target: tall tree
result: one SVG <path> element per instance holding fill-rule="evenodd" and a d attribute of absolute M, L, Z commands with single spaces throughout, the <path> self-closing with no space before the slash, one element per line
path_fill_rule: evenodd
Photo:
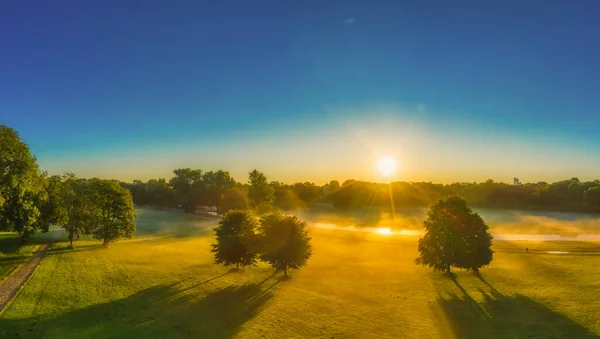
<path fill-rule="evenodd" d="M 204 174 L 203 178 L 206 189 L 209 196 L 210 202 L 216 207 L 218 215 L 221 211 L 221 201 L 222 201 L 224 192 L 231 189 L 235 187 L 236 183 L 234 179 L 230 176 L 229 172 L 220 170 L 215 172 L 211 171 Z"/>
<path fill-rule="evenodd" d="M 202 201 L 205 189 L 203 181 L 203 172 L 198 169 L 195 170 L 188 168 L 178 169 L 173 171 L 175 175 L 170 181 L 170 184 L 173 188 L 177 199 L 183 207 L 186 212 L 194 212 L 196 208 Z"/>
<path fill-rule="evenodd" d="M 432 206 L 424 223 L 425 235 L 419 240 L 418 249 L 420 256 L 415 260 L 416 264 L 430 267 L 437 271 L 445 270 L 449 272 L 452 266 L 476 271 L 491 262 L 493 254 L 491 247 L 492 237 L 488 231 L 488 227 L 478 214 L 471 210 L 464 198 L 455 195 L 442 198 Z"/>
<path fill-rule="evenodd" d="M 134 220 L 136 217 L 134 210 L 132 197 L 130 191 L 120 186 L 119 181 L 109 180 L 103 180 L 95 178 L 89 179 L 87 188 L 89 197 L 93 203 L 89 206 L 91 225 L 91 232 L 94 238 L 102 240 L 105 246 L 121 238 L 131 238 L 135 232 L 135 225 Z"/>
<path fill-rule="evenodd" d="M 260 243 L 260 259 L 268 263 L 277 270 L 283 270 L 286 277 L 288 269 L 298 269 L 306 264 L 312 253 L 311 239 L 308 235 L 305 222 L 300 220 L 296 216 L 288 215 L 284 215 L 278 212 L 272 212 L 262 216 L 260 220 L 260 234 L 261 238 Z"/>
<path fill-rule="evenodd" d="M 38 205 L 46 199 L 44 188 L 44 181 L 41 175 L 35 158 L 30 152 L 29 148 L 20 138 L 16 131 L 4 125 L 0 125 L 0 203 L 0 230 L 20 232 L 22 243 L 40 227 L 38 220 L 40 213 Z"/>
<path fill-rule="evenodd" d="M 97 209 L 96 203 L 100 202 L 93 199 L 91 188 L 90 190 L 88 180 L 84 179 L 78 179 L 72 176 L 65 181 L 64 189 L 62 191 L 62 201 L 65 211 L 65 218 L 60 226 L 66 231 L 71 247 L 75 236 L 78 240 L 81 234 L 87 234 L 92 232 L 95 225 L 94 213 Z"/>
<path fill-rule="evenodd" d="M 257 223 L 254 217 L 248 211 L 235 210 L 231 210 L 224 214 L 217 227 L 213 229 L 215 230 L 217 244 L 211 244 L 216 264 L 222 264 L 225 266 L 236 265 L 236 269 L 241 265 L 242 267 L 256 264 L 257 259 L 256 248 L 257 237 L 255 234 Z"/>
<path fill-rule="evenodd" d="M 249 179 L 248 198 L 255 208 L 261 205 L 261 203 L 272 203 L 274 199 L 273 192 L 274 194 L 274 189 L 270 186 L 265 175 L 261 172 L 256 169 L 249 173 Z"/>
<path fill-rule="evenodd" d="M 37 222 L 39 227 L 42 231 L 47 231 L 51 225 L 63 226 L 68 220 L 68 208 L 66 199 L 68 192 L 70 189 L 69 180 L 74 178 L 74 175 L 70 173 L 66 173 L 62 175 L 56 175 L 46 178 L 44 177 L 46 195 L 45 199 L 38 201 L 37 206 L 40 211 L 40 215 Z"/>

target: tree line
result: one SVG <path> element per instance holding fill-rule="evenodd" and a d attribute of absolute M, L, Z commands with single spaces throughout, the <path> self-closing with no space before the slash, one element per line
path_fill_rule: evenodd
<path fill-rule="evenodd" d="M 343 210 L 353 209 L 368 206 L 390 206 L 390 190 L 396 207 L 427 207 L 443 197 L 454 195 L 465 197 L 471 205 L 478 207 L 574 212 L 581 212 L 600 213 L 600 180 L 581 182 L 577 177 L 548 184 L 543 182 L 512 185 L 488 180 L 482 183 L 470 183 L 436 184 L 425 182 L 393 182 L 389 184 L 380 184 L 350 180 L 344 183 L 340 189 L 330 195 L 326 200 L 330 201 L 336 208 Z"/>
<path fill-rule="evenodd" d="M 36 159 L 31 153 L 28 147 L 20 138 L 16 131 L 4 125 L 0 125 L 0 231 L 19 232 L 22 243 L 37 231 L 47 232 L 52 224 L 65 230 L 72 245 L 73 238 L 78 239 L 81 234 L 90 234 L 96 239 L 102 240 L 105 246 L 122 237 L 132 237 L 135 231 L 135 216 L 133 200 L 130 192 L 122 187 L 117 180 L 88 179 L 78 178 L 73 174 L 48 176 L 46 172 L 40 170 Z"/>
<path fill-rule="evenodd" d="M 122 182 L 121 185 L 131 191 L 135 204 L 159 207 L 172 207 L 181 206 L 190 213 L 198 206 L 216 206 L 217 212 L 221 214 L 231 209 L 256 209 L 264 212 L 273 208 L 287 210 L 309 207 L 317 203 L 332 204 L 337 210 L 344 211 L 376 206 L 390 207 L 390 193 L 396 207 L 428 207 L 441 198 L 453 195 L 465 197 L 471 205 L 479 207 L 554 211 L 600 213 L 600 180 L 582 182 L 577 177 L 552 183 L 541 182 L 512 185 L 491 180 L 480 183 L 468 183 L 436 184 L 428 182 L 394 182 L 386 184 L 352 180 L 347 180 L 342 184 L 335 180 L 321 186 L 308 182 L 289 184 L 276 181 L 268 181 L 264 174 L 256 170 L 249 173 L 248 182 L 237 182 L 224 170 L 204 172 L 200 169 L 175 169 L 173 178 L 168 181 L 164 179 L 152 179 L 146 182 L 136 180 L 131 183 Z"/>
<path fill-rule="evenodd" d="M 297 183 L 290 185 L 275 181 L 269 181 L 263 172 L 256 170 L 250 172 L 246 183 L 238 182 L 232 178 L 229 172 L 221 170 L 204 172 L 200 169 L 182 168 L 173 171 L 174 176 L 168 182 L 165 178 L 153 179 L 144 182 L 137 179 L 130 183 L 121 181 L 121 185 L 131 191 L 135 204 L 140 206 L 163 207 L 180 207 L 187 212 L 195 212 L 200 206 L 215 207 L 217 213 L 222 214 L 232 209 L 255 210 L 261 213 L 267 212 L 277 209 L 285 210 L 308 207 L 324 198 L 324 188 L 309 182 Z"/>

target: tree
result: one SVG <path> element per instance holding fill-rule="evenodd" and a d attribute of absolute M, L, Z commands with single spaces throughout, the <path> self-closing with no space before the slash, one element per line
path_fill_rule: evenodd
<path fill-rule="evenodd" d="M 131 193 L 126 189 L 120 186 L 118 181 L 112 180 L 103 180 L 96 178 L 88 180 L 88 185 L 87 190 L 92 203 L 89 205 L 91 229 L 91 233 L 95 239 L 102 239 L 105 246 L 123 237 L 131 238 L 135 232 L 135 226 L 134 219 L 136 218 Z"/>
<path fill-rule="evenodd" d="M 230 176 L 229 172 L 220 170 L 216 172 L 208 172 L 204 174 L 203 178 L 206 189 L 209 196 L 210 203 L 215 205 L 217 210 L 218 215 L 221 211 L 221 201 L 223 197 L 224 192 L 235 187 L 236 181 Z"/>
<path fill-rule="evenodd" d="M 62 196 L 62 202 L 66 211 L 64 221 L 60 226 L 66 231 L 71 247 L 75 236 L 78 240 L 80 235 L 93 232 L 94 223 L 93 212 L 97 208 L 93 199 L 91 189 L 88 188 L 88 180 L 84 179 L 77 179 L 73 176 L 66 180 Z"/>
<path fill-rule="evenodd" d="M 246 194 L 243 192 L 241 187 L 235 187 L 237 188 L 230 189 L 224 192 L 221 201 L 220 212 L 225 213 L 230 210 L 238 209 L 239 210 L 248 210 L 248 203 Z"/>
<path fill-rule="evenodd" d="M 449 272 L 451 266 L 475 271 L 491 262 L 493 254 L 491 247 L 492 237 L 488 231 L 488 227 L 478 214 L 472 211 L 464 198 L 453 195 L 441 199 L 432 206 L 424 223 L 425 233 L 424 237 L 419 240 L 418 249 L 420 256 L 415 260 L 416 264 L 430 267 L 437 271 L 445 270 Z"/>
<path fill-rule="evenodd" d="M 300 220 L 296 216 L 284 215 L 278 212 L 272 212 L 262 216 L 260 220 L 260 232 L 261 240 L 260 259 L 270 264 L 273 268 L 284 271 L 286 277 L 288 269 L 298 269 L 306 264 L 312 253 L 311 239 L 308 235 L 305 222 Z"/>
<path fill-rule="evenodd" d="M 257 227 L 257 223 L 254 217 L 248 211 L 235 210 L 231 210 L 224 214 L 217 227 L 214 229 L 216 236 L 217 244 L 211 244 L 214 255 L 216 264 L 222 264 L 227 267 L 235 264 L 237 269 L 240 265 L 245 266 L 256 265 L 257 257 L 255 250 L 257 237 L 255 233 Z"/>
<path fill-rule="evenodd" d="M 329 183 L 329 186 L 330 192 L 334 192 L 340 189 L 341 186 L 340 185 L 339 181 L 335 180 L 331 180 Z"/>
<path fill-rule="evenodd" d="M 50 225 L 54 225 L 63 226 L 68 220 L 68 208 L 66 200 L 68 192 L 70 188 L 68 181 L 74 177 L 74 175 L 70 173 L 66 173 L 63 175 L 55 175 L 44 179 L 46 193 L 44 199 L 40 199 L 37 203 L 40 215 L 37 221 L 38 228 L 45 232 L 49 230 Z"/>
<path fill-rule="evenodd" d="M 202 171 L 198 169 L 194 170 L 188 168 L 183 169 L 177 169 L 173 171 L 175 175 L 170 181 L 170 184 L 173 188 L 177 199 L 186 212 L 194 212 L 197 206 L 201 201 L 205 190 Z"/>
<path fill-rule="evenodd" d="M 272 203 L 274 199 L 273 192 L 274 194 L 274 189 L 270 186 L 265 175 L 261 172 L 256 169 L 249 173 L 249 179 L 248 198 L 255 208 L 259 206 L 262 202 L 268 203 Z"/>
<path fill-rule="evenodd" d="M 38 220 L 40 213 L 38 207 L 46 198 L 44 187 L 44 180 L 41 176 L 35 157 L 31 154 L 29 148 L 20 138 L 16 131 L 4 125 L 0 125 L 0 203 L 0 230 L 20 232 L 22 243 L 40 227 Z"/>

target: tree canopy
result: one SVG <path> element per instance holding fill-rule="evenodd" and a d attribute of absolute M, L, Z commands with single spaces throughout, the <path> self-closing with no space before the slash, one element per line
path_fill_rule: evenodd
<path fill-rule="evenodd" d="M 256 169 L 249 173 L 248 188 L 248 197 L 250 201 L 255 208 L 259 206 L 263 203 L 271 203 L 274 199 L 273 192 L 274 194 L 274 189 L 269 184 L 265 175 L 261 172 Z"/>
<path fill-rule="evenodd" d="M 0 125 L 0 230 L 20 232 L 23 241 L 45 224 L 39 220 L 40 216 L 39 206 L 47 199 L 46 192 L 44 188 L 44 179 L 41 175 L 35 158 L 30 152 L 29 148 L 20 138 L 16 131 L 4 125 Z"/>
<path fill-rule="evenodd" d="M 103 180 L 95 178 L 88 180 L 87 186 L 87 190 L 89 197 L 93 203 L 88 205 L 91 233 L 95 239 L 103 240 L 103 244 L 107 245 L 121 238 L 132 238 L 136 227 L 134 221 L 136 217 L 130 192 L 126 189 L 120 186 L 118 181 L 112 180 Z"/>
<path fill-rule="evenodd" d="M 298 269 L 306 264 L 312 253 L 311 239 L 308 235 L 306 228 L 306 223 L 298 219 L 298 217 L 291 215 L 285 215 L 278 212 L 274 212 L 263 215 L 260 219 L 259 226 L 261 237 L 260 244 L 261 260 L 268 263 L 277 270 L 283 270 L 286 277 L 288 269 Z"/>
<path fill-rule="evenodd" d="M 231 265 L 242 266 L 241 267 L 255 265 L 257 260 L 256 248 L 257 242 L 257 237 L 255 232 L 257 231 L 257 220 L 247 211 L 235 210 L 231 210 L 224 214 L 218 225 L 214 230 L 217 243 L 211 245 L 216 264 L 222 264 L 227 267 Z"/>
<path fill-rule="evenodd" d="M 432 206 L 424 223 L 425 233 L 418 244 L 419 257 L 415 260 L 416 264 L 430 267 L 437 271 L 444 270 L 449 272 L 451 266 L 475 271 L 491 262 L 493 256 L 492 243 L 492 237 L 488 231 L 488 227 L 477 212 L 472 211 L 464 198 L 457 196 L 449 196 L 441 199 Z"/>

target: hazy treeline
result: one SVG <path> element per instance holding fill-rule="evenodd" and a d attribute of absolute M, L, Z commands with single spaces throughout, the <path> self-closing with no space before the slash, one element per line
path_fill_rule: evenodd
<path fill-rule="evenodd" d="M 251 172 L 247 182 L 237 182 L 225 171 L 207 172 L 189 169 L 176 169 L 173 178 L 168 181 L 164 179 L 153 179 L 146 182 L 121 183 L 131 191 L 136 204 L 160 207 L 172 207 L 180 205 L 189 211 L 193 210 L 192 206 L 217 206 L 220 213 L 233 208 L 253 208 L 268 209 L 269 206 L 286 210 L 308 207 L 316 203 L 330 203 L 336 208 L 343 211 L 372 206 L 390 207 L 390 195 L 396 207 L 428 207 L 443 196 L 458 195 L 465 197 L 471 205 L 481 207 L 576 212 L 600 212 L 600 180 L 582 182 L 576 178 L 550 183 L 543 182 L 514 185 L 489 180 L 482 183 L 467 183 L 437 184 L 426 182 L 395 182 L 385 184 L 348 180 L 341 184 L 334 180 L 322 187 L 309 182 L 290 184 L 274 181 L 268 182 L 263 173 L 256 171 Z"/>
<path fill-rule="evenodd" d="M 380 184 L 365 182 L 348 181 L 343 184 L 341 189 L 331 194 L 327 199 L 333 203 L 335 207 L 344 210 L 365 206 L 389 206 L 391 193 L 396 207 L 422 207 L 429 206 L 442 197 L 450 195 L 459 195 L 465 197 L 472 206 L 483 207 L 574 212 L 600 212 L 600 180 L 583 182 L 576 178 L 550 183 L 541 182 L 515 185 L 495 182 L 491 180 L 481 183 L 457 183 L 445 185 L 421 182 L 412 183 L 400 182 L 394 182 L 390 184 Z"/>
<path fill-rule="evenodd" d="M 249 173 L 248 181 L 244 183 L 235 181 L 228 172 L 222 170 L 205 172 L 199 169 L 174 169 L 174 176 L 168 181 L 163 178 L 150 180 L 146 182 L 135 180 L 131 183 L 122 182 L 121 185 L 131 191 L 136 205 L 159 207 L 174 207 L 179 206 L 189 212 L 195 211 L 199 206 L 214 206 L 219 214 L 232 209 L 256 209 L 260 212 L 266 212 L 273 208 L 288 209 L 307 207 L 325 198 L 324 188 L 308 182 L 289 185 L 274 181 L 269 182 L 264 174 L 256 170 Z"/>

